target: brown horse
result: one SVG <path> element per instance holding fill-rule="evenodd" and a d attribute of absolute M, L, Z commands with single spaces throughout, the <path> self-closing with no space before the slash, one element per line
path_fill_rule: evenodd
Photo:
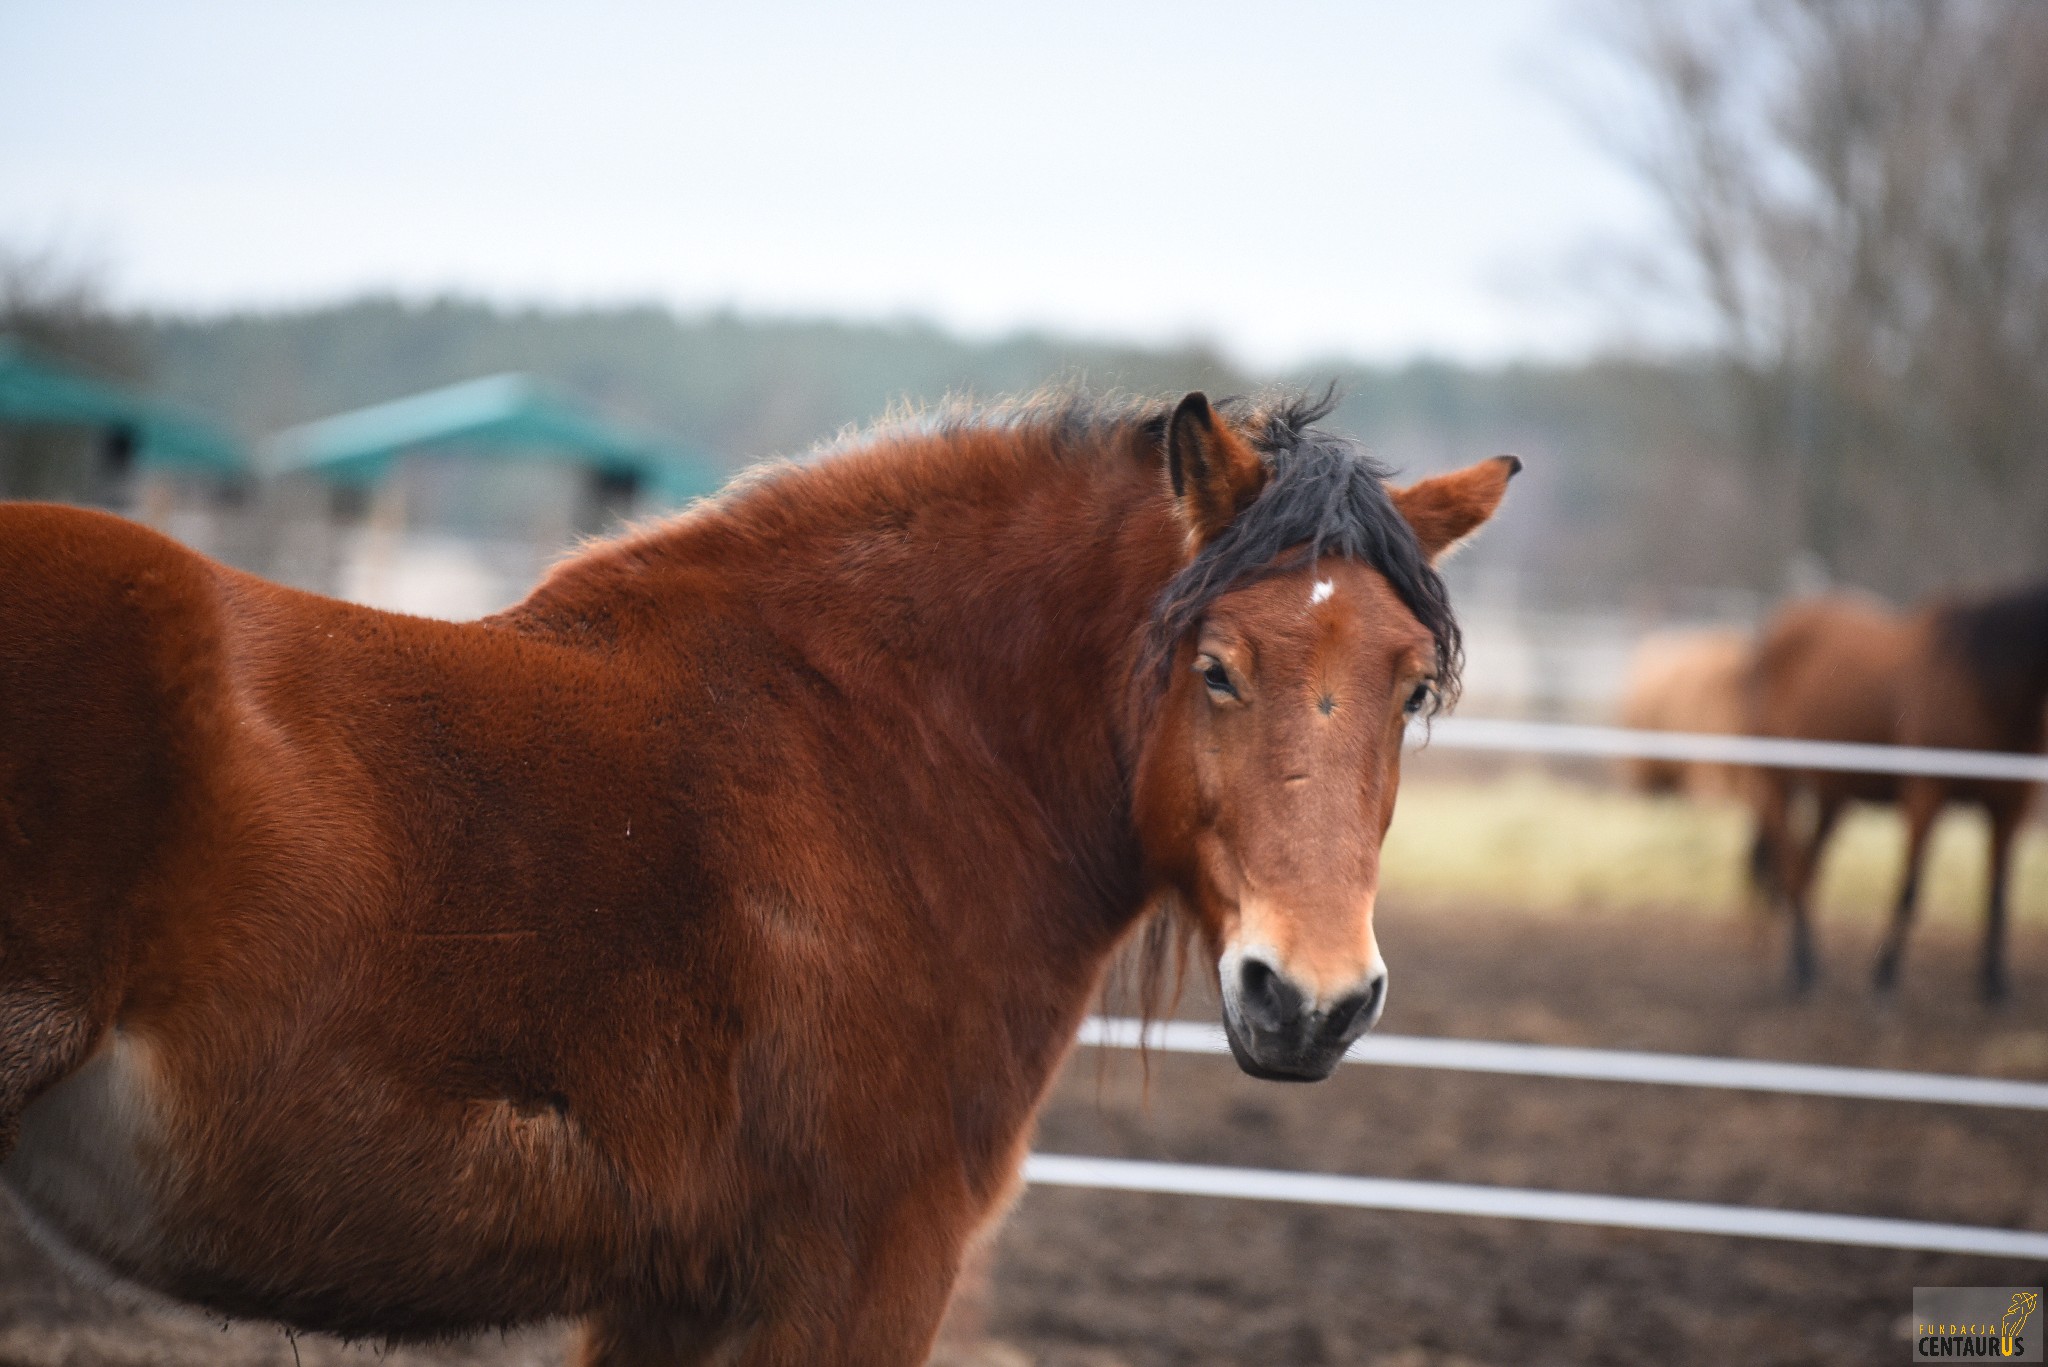
<path fill-rule="evenodd" d="M 469 625 L 405 618 L 295 592 L 234 572 L 114 517 L 39 505 L 0 508 L 0 1107 L 7 1188 L 44 1233 L 109 1272 L 214 1310 L 351 1335 L 405 1338 L 580 1316 L 584 1363 L 916 1364 L 928 1350 L 964 1250 L 1012 1198 L 1033 1115 L 1112 954 L 1152 907 L 1185 919 L 1218 967 L 1228 1032 L 1243 1068 L 1262 1077 L 1319 1079 L 1380 1014 L 1387 980 L 1372 930 L 1379 844 L 1393 811 L 1405 721 L 1453 689 L 1459 638 L 1432 561 L 1493 513 L 1518 462 L 1506 457 L 1394 491 L 1357 447 L 1312 426 L 1327 408 L 1298 399 L 1212 405 L 1196 394 L 1174 406 L 1061 403 L 935 420 L 757 479 L 668 523 L 577 554 L 512 611 Z"/>
<path fill-rule="evenodd" d="M 1755 643 L 1749 633 L 1733 629 L 1658 632 L 1643 639 L 1632 658 L 1620 709 L 1620 724 L 1636 729 L 1738 735 L 1748 729 L 1747 696 Z M 1738 766 L 1633 757 L 1622 768 L 1629 786 L 1646 793 L 1678 792 L 1694 798 L 1730 798 L 1744 793 L 1748 771 Z"/>
<path fill-rule="evenodd" d="M 1759 735 L 1833 741 L 2035 753 L 2044 745 L 2044 708 L 2048 708 L 2048 582 L 1993 597 L 1939 601 L 1906 616 L 1864 599 L 1837 596 L 1796 603 L 1781 611 L 1762 641 L 1752 685 L 1753 727 Z M 1937 818 L 1950 801 L 1980 805 L 1990 819 L 1989 882 L 1979 988 L 1986 1002 L 2004 998 L 2008 882 L 2014 839 L 2033 795 L 2033 785 L 2014 782 L 1762 769 L 1757 786 L 1760 839 L 1771 849 L 1779 896 L 1790 912 L 1792 980 L 1797 991 L 1810 987 L 1817 973 L 1808 908 L 1812 886 L 1828 837 L 1849 801 L 1898 803 L 1906 821 L 1907 845 L 1904 875 L 1874 973 L 1878 991 L 1894 989 L 1918 896 L 1926 843 Z M 1803 791 L 1813 798 L 1813 813 L 1804 830 L 1796 829 L 1792 802 Z"/>

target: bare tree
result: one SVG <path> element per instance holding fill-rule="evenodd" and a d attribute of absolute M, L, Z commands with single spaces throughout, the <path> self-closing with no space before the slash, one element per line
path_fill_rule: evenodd
<path fill-rule="evenodd" d="M 105 306 L 96 271 L 74 264 L 54 251 L 28 252 L 0 250 L 0 336 L 104 379 L 133 382 L 145 376 L 145 357 L 135 327 Z M 74 499 L 92 497 L 99 491 L 98 464 L 105 435 L 95 431 L 0 425 L 0 496 Z"/>
<path fill-rule="evenodd" d="M 106 307 L 98 272 L 52 251 L 26 252 L 0 249 L 0 336 L 6 336 L 109 379 L 132 381 L 145 378 L 146 364 L 133 325 Z"/>
<path fill-rule="evenodd" d="M 1598 29 L 1633 77 L 1641 102 L 1631 117 L 1605 123 L 1609 143 L 1658 195 L 1672 222 L 1692 287 L 1709 307 L 1742 422 L 1742 444 L 1761 490 L 1788 505 L 1789 549 L 1815 555 L 1833 572 L 1912 592 L 1938 581 L 2039 569 L 2048 519 L 2048 6 L 1993 0 L 1723 0 L 1677 7 L 1657 0 L 1611 0 L 1599 10 Z"/>

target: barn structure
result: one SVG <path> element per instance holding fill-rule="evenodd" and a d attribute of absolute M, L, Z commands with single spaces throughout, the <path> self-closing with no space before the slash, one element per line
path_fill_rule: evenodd
<path fill-rule="evenodd" d="M 66 429 L 97 434 L 101 483 L 112 485 L 136 470 L 168 476 L 192 476 L 237 484 L 252 474 L 247 452 L 232 436 L 164 404 L 150 400 L 8 338 L 0 337 L 0 424 L 29 429 Z"/>
<path fill-rule="evenodd" d="M 714 491 L 723 478 L 702 455 L 679 453 L 613 426 L 522 373 L 506 373 L 463 382 L 323 418 L 278 433 L 269 444 L 269 469 L 276 475 L 311 473 L 339 488 L 370 489 L 388 478 L 399 459 L 441 455 L 500 462 L 556 462 L 588 471 L 596 493 L 610 500 L 673 506 Z"/>

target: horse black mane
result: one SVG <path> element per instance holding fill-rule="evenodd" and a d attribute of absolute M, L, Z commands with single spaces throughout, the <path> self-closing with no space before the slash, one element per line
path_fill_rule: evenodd
<path fill-rule="evenodd" d="M 1443 581 L 1424 555 L 1413 530 L 1392 502 L 1385 483 L 1392 473 L 1354 440 L 1315 426 L 1337 406 L 1335 385 L 1317 394 L 1289 388 L 1226 398 L 1212 405 L 1229 425 L 1248 440 L 1267 467 L 1268 479 L 1260 494 L 1167 585 L 1155 602 L 1136 676 L 1163 688 L 1177 646 L 1220 596 L 1261 578 L 1306 566 L 1325 554 L 1345 555 L 1381 573 L 1434 639 L 1436 671 L 1433 706 L 1439 708 L 1455 697 L 1463 657 L 1462 640 Z M 1093 395 L 1058 386 L 993 406 L 957 399 L 923 413 L 885 419 L 881 429 L 908 427 L 940 432 L 1000 428 L 1039 433 L 1061 457 L 1082 458 L 1133 436 L 1149 454 L 1163 452 L 1175 399 Z"/>
<path fill-rule="evenodd" d="M 1179 643 L 1220 596 L 1266 576 L 1306 566 L 1323 555 L 1343 555 L 1378 571 L 1435 639 L 1437 705 L 1455 695 L 1463 645 L 1442 578 L 1428 562 L 1413 531 L 1393 503 L 1385 484 L 1391 472 L 1355 441 L 1315 426 L 1335 408 L 1334 386 L 1317 397 L 1296 391 L 1262 399 L 1231 398 L 1215 405 L 1227 421 L 1250 440 L 1270 472 L 1262 492 L 1166 586 L 1156 602 L 1141 663 L 1162 686 Z M 1153 418 L 1163 443 L 1167 414 Z"/>
<path fill-rule="evenodd" d="M 2039 711 L 2048 692 L 2048 578 L 1981 598 L 1953 602 L 1941 608 L 1939 622 L 1947 645 L 1962 659 L 1983 693 L 1984 700 L 2000 712 L 2018 718 Z"/>

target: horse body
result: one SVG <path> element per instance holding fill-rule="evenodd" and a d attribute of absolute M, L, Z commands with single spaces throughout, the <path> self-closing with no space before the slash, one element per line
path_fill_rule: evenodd
<path fill-rule="evenodd" d="M 1095 792 L 1040 793 L 1034 810 L 992 750 L 991 717 L 922 716 L 941 697 L 901 694 L 895 720 L 840 702 L 841 725 L 814 724 L 834 708 L 832 679 L 798 649 L 739 631 L 773 580 L 729 573 L 732 602 L 698 594 L 645 645 L 618 626 L 604 649 L 562 647 L 523 617 L 467 629 L 370 613 L 241 579 L 165 544 L 137 548 L 205 578 L 186 617 L 154 614 L 149 630 L 201 642 L 177 651 L 186 676 L 137 681 L 144 712 L 197 708 L 168 729 L 158 787 L 91 815 L 109 858 L 169 813 L 152 858 L 106 893 L 129 964 L 116 991 L 98 955 L 71 975 L 87 993 L 112 996 L 117 1029 L 79 1003 L 95 1051 L 86 1068 L 30 1109 L 7 1177 L 44 1221 L 130 1276 L 189 1299 L 342 1332 L 418 1333 L 590 1308 L 612 1289 L 576 1271 L 660 1258 L 659 1231 L 709 1265 L 769 1262 L 756 1236 L 745 1258 L 718 1229 L 760 1202 L 847 1201 L 862 1184 L 828 1169 L 802 1197 L 795 1178 L 832 1158 L 908 1175 L 939 1164 L 957 1202 L 997 1200 L 1021 1126 L 1075 1025 L 1094 971 L 1137 891 L 1106 879 L 1117 817 L 1108 733 L 1041 739 L 1097 742 Z M 148 1158 L 131 1228 L 78 1201 L 80 1162 L 102 1177 L 128 1164 L 73 1148 L 82 1132 Z M 931 1112 L 957 1113 L 952 1154 L 889 1153 L 892 1115 Z M 968 785 L 1001 789 L 1000 835 L 948 816 Z M 974 968 L 1007 938 L 1048 959 L 1034 978 Z M 147 534 L 86 515 L 36 511 L 67 533 L 142 540 Z M 866 1054 L 839 1070 L 812 1045 L 852 1026 Z M 1007 915 L 1070 924 L 1067 963 Z M 1073 864 L 1004 855 L 1025 840 L 1060 843 Z M 138 1134 L 77 1122 L 94 1112 L 136 1114 Z M 860 606 L 808 599 L 802 611 L 823 622 Z M 1080 988 L 1053 1006 L 1028 999 L 1050 980 Z M 1037 660 L 1087 677 L 1112 661 Z M 557 582 L 543 596 L 558 621 L 574 586 Z M 990 1089 L 989 1059 L 1014 1059 L 1016 1076 Z M 12 526 L 6 543 L 36 554 L 36 532 Z M 931 918 L 933 935 L 904 933 L 903 911 Z M 733 1181 L 758 1159 L 789 1174 Z M 1100 576 L 1065 581 L 1066 593 L 1100 593 Z M 874 770 L 900 756 L 913 761 L 878 784 Z M 743 1076 L 775 1077 L 780 1087 L 743 1091 Z M 865 854 L 820 868 L 820 849 Z"/>
<path fill-rule="evenodd" d="M 1731 629 L 1659 632 L 1643 639 L 1632 659 L 1620 709 L 1620 724 L 1631 728 L 1714 734 L 1743 734 L 1748 728 L 1748 685 L 1756 645 L 1748 633 Z M 1732 797 L 1744 791 L 1744 771 L 1737 766 L 1631 757 L 1622 767 L 1627 782 L 1637 790 L 1650 793 L 1681 792 L 1694 797 Z"/>
<path fill-rule="evenodd" d="M 912 1362 L 928 1348 L 964 1246 L 1008 1201 L 1038 1104 L 1112 952 L 1149 903 L 1178 896 L 1131 804 L 1155 719 L 1199 706 L 1181 672 L 1161 699 L 1134 684 L 1156 600 L 1206 534 L 1189 499 L 1252 501 L 1213 461 L 1177 499 L 1161 475 L 1160 424 L 1113 426 L 1090 457 L 1057 453 L 1058 432 L 996 429 L 897 439 L 768 480 L 670 524 L 567 561 L 519 608 L 466 625 L 398 617 L 283 589 L 226 569 L 116 518 L 48 507 L 0 508 L 0 1050 L 0 1177 L 40 1227 L 117 1275 L 212 1308 L 346 1334 L 409 1337 L 584 1315 L 587 1361 Z M 1325 1071 L 1351 1036 L 1321 1022 L 1316 974 L 1343 988 L 1356 962 L 1283 923 L 1250 1049 L 1284 1073 Z M 1488 467 L 1479 489 L 1442 485 L 1413 504 L 1462 535 L 1492 510 L 1506 476 Z M 1374 568 L 1332 556 L 1310 566 L 1358 604 L 1403 613 Z M 1188 458 L 1238 439 L 1206 425 Z"/>
<path fill-rule="evenodd" d="M 2041 751 L 2048 692 L 2048 585 L 1986 598 L 1943 600 L 1903 615 L 1861 598 L 1829 597 L 1790 605 L 1764 636 L 1752 682 L 1753 726 L 1759 735 L 1856 743 L 2028 753 Z M 1763 770 L 1758 785 L 1760 839 L 1772 847 L 1781 893 L 1791 914 L 1794 986 L 1809 986 L 1815 973 L 1808 903 L 1821 855 L 1843 808 L 1851 801 L 1897 803 L 1905 817 L 1908 841 L 1905 870 L 1875 974 L 1881 991 L 1894 986 L 1917 901 L 1926 842 L 1942 809 L 1952 801 L 1982 806 L 1991 819 L 1990 873 L 1981 987 L 1988 1000 L 2003 996 L 2006 893 L 2012 842 L 2034 791 L 2025 783 L 1825 771 Z M 1802 790 L 1814 798 L 1814 814 L 1804 833 L 1795 832 L 1791 803 Z"/>
<path fill-rule="evenodd" d="M 1850 743 L 1887 744 L 1896 742 L 1902 706 L 1902 689 L 1911 663 L 1921 652 L 1925 623 L 1864 598 L 1840 595 L 1797 602 L 1780 613 L 1767 630 L 1754 663 L 1753 725 L 1757 734 Z M 1854 796 L 1885 801 L 1896 793 L 1897 779 L 1889 775 L 1797 770 L 1802 783 L 1845 800 Z"/>

